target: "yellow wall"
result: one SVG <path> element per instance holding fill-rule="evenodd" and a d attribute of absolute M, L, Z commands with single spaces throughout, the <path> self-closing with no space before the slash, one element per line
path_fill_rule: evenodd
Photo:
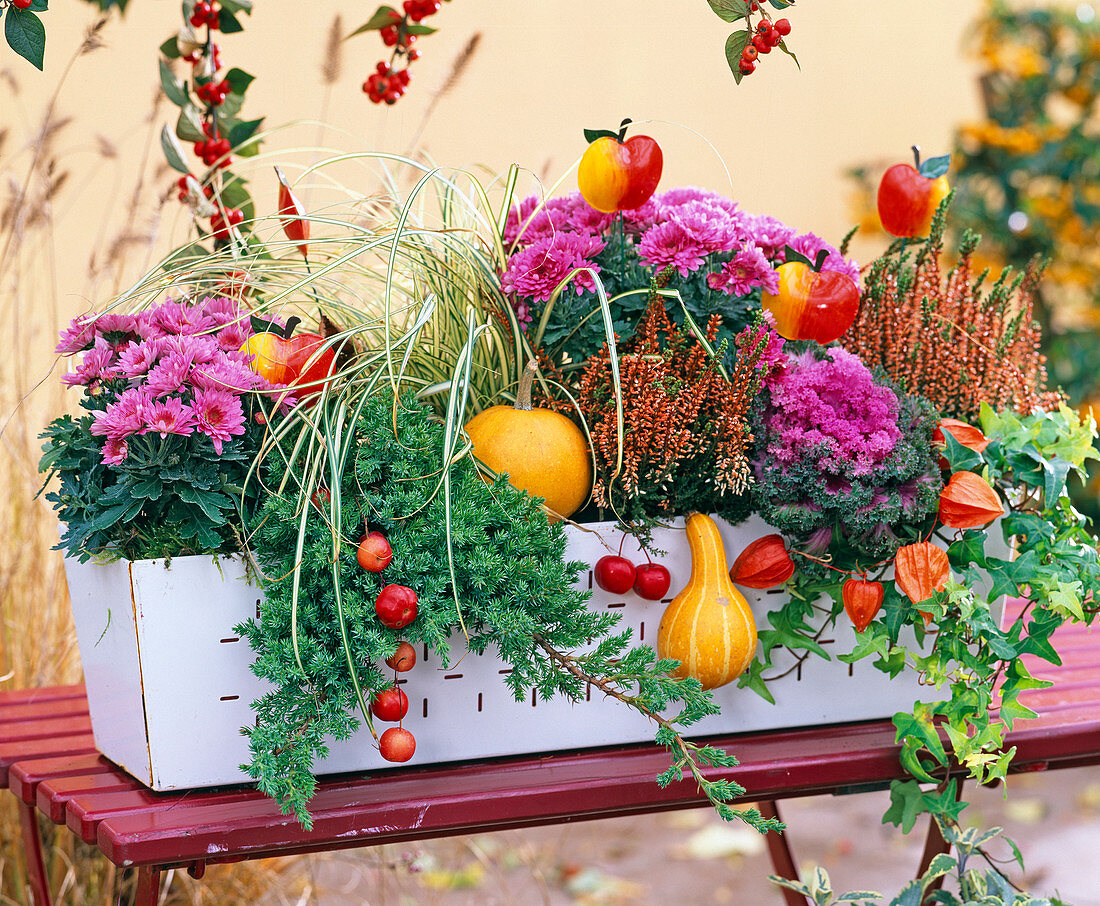
<path fill-rule="evenodd" d="M 256 74 L 244 113 L 268 116 L 268 125 L 318 117 L 349 131 L 363 148 L 404 151 L 459 50 L 475 31 L 483 33 L 479 48 L 456 88 L 442 96 L 418 143 L 441 164 L 502 169 L 513 160 L 552 181 L 583 151 L 582 127 L 614 127 L 623 116 L 655 121 L 645 128 L 664 145 L 667 173 L 661 186 L 693 183 L 726 191 L 753 212 L 767 212 L 838 241 L 851 222 L 843 170 L 855 161 L 905 159 L 914 140 L 935 154 L 947 150 L 953 126 L 978 111 L 972 64 L 961 53 L 964 33 L 979 10 L 977 0 L 931 0 L 918 6 L 876 0 L 806 0 L 786 13 L 794 25 L 789 44 L 799 55 L 802 71 L 778 51 L 763 59 L 758 72 L 736 87 L 721 53 L 728 27 L 713 15 L 704 0 L 453 0 L 434 20 L 442 32 L 423 40 L 410 95 L 390 108 L 371 105 L 358 87 L 382 54 L 376 36 L 364 35 L 345 43 L 341 79 L 326 92 L 319 81 L 328 27 L 339 12 L 347 32 L 364 20 L 373 4 L 347 0 L 258 0 L 245 34 L 222 37 L 224 60 Z M 109 46 L 77 61 L 61 95 L 59 111 L 75 119 L 59 136 L 58 157 L 72 176 L 56 207 L 59 261 L 54 292 L 63 317 L 103 298 L 118 283 L 86 280 L 90 252 L 127 227 L 141 237 L 150 231 L 144 218 L 129 223 L 127 204 L 144 152 L 159 163 L 155 133 L 170 111 L 164 104 L 152 129 L 147 117 L 156 84 L 156 48 L 178 23 L 178 4 L 163 0 L 134 0 L 125 21 L 114 17 L 103 34 Z M 0 125 L 25 142 L 94 10 L 76 0 L 55 0 L 46 18 L 49 34 L 46 74 L 40 75 L 8 55 L 2 58 L 20 85 L 17 95 L 0 79 Z M 154 250 L 187 231 L 180 206 L 172 199 L 165 207 L 169 223 L 156 234 Z M 279 141 L 305 145 L 319 138 L 313 127 L 292 131 Z M 162 170 L 148 186 L 146 198 L 168 190 L 175 177 Z M 27 157 L 11 159 L 17 147 L 9 136 L 3 170 L 19 174 Z M 119 157 L 105 160 L 97 150 L 99 135 L 118 146 Z M 151 259 L 145 252 L 127 257 L 129 277 Z"/>

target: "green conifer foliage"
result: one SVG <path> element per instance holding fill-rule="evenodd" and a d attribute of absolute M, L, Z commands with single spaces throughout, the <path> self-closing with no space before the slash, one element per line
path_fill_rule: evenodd
<path fill-rule="evenodd" d="M 658 738 L 674 755 L 667 783 L 687 769 L 717 806 L 742 791 L 736 784 L 703 779 L 698 764 L 735 765 L 729 754 L 684 742 L 672 724 L 686 725 L 718 709 L 696 681 L 669 678 L 674 662 L 661 661 L 645 646 L 629 649 L 630 633 L 616 631 L 617 615 L 586 610 L 587 593 L 574 586 L 583 564 L 564 561 L 565 539 L 562 525 L 549 523 L 536 501 L 502 481 L 485 482 L 468 456 L 450 466 L 450 538 L 457 595 L 447 561 L 447 496 L 442 492 L 444 429 L 411 398 L 382 394 L 368 400 L 352 427 L 354 450 L 332 499 L 339 500 L 338 555 L 335 559 L 330 509 L 312 489 L 275 493 L 284 477 L 308 474 L 303 460 L 269 462 L 265 477 L 270 493 L 254 521 L 251 541 L 266 584 L 260 619 L 238 627 L 256 652 L 254 672 L 272 683 L 274 689 L 256 703 L 257 727 L 248 729 L 253 760 L 248 769 L 262 789 L 309 826 L 308 801 L 314 791 L 313 763 L 326 754 L 325 735 L 344 740 L 359 727 L 361 710 L 356 681 L 364 701 L 389 684 L 382 663 L 401 639 L 428 645 L 449 663 L 463 654 L 449 649 L 448 634 L 465 626 L 472 652 L 492 650 L 513 668 L 504 680 L 519 700 L 535 690 L 543 700 L 559 694 L 583 700 L 587 683 L 654 718 Z M 383 585 L 393 583 L 409 586 L 418 593 L 418 618 L 400 630 L 387 629 L 377 619 L 373 604 Z M 360 569 L 355 551 L 366 526 L 386 533 L 394 558 L 381 574 Z M 302 556 L 297 556 L 301 507 L 309 507 Z M 767 825 L 754 811 L 734 813 L 723 805 L 723 814 Z M 677 700 L 679 715 L 669 720 L 658 713 Z"/>

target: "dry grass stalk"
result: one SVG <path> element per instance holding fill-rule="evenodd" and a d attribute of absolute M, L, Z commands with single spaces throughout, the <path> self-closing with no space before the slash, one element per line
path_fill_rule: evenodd
<path fill-rule="evenodd" d="M 343 56 L 343 28 L 341 15 L 337 14 L 331 24 L 323 56 L 323 61 L 321 73 L 322 84 L 329 87 L 338 81 L 342 70 Z"/>

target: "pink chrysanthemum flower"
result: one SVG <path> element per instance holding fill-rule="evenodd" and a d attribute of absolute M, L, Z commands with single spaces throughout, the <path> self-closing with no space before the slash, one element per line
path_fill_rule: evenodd
<path fill-rule="evenodd" d="M 118 358 L 115 349 L 102 337 L 97 337 L 92 347 L 84 352 L 81 363 L 76 370 L 63 376 L 62 381 L 68 386 L 94 386 L 105 380 L 109 380 L 118 376 L 117 364 Z"/>
<path fill-rule="evenodd" d="M 572 233 L 559 233 L 535 243 L 513 256 L 501 277 L 501 284 L 506 294 L 539 301 L 547 301 L 575 268 L 590 268 L 598 273 L 600 268 L 590 260 L 604 248 L 604 242 L 598 238 Z M 591 273 L 583 272 L 572 277 L 571 285 L 578 294 L 594 288 L 595 282 Z"/>
<path fill-rule="evenodd" d="M 112 440 L 120 440 L 131 435 L 140 433 L 147 424 L 149 415 L 152 411 L 152 399 L 142 388 L 134 388 L 123 393 L 116 402 L 105 410 L 95 413 L 94 421 L 90 429 L 92 434 L 104 436 Z"/>
<path fill-rule="evenodd" d="M 191 404 L 195 424 L 198 430 L 210 437 L 218 455 L 222 454 L 223 444 L 233 436 L 244 434 L 244 416 L 240 398 L 231 393 L 223 390 L 197 390 L 194 395 Z"/>
<path fill-rule="evenodd" d="M 187 303 L 168 300 L 160 306 L 154 310 L 156 324 L 167 334 L 180 335 L 192 335 L 206 332 L 216 326 L 215 320 L 206 314 L 201 306 Z"/>
<path fill-rule="evenodd" d="M 94 324 L 90 319 L 79 318 L 71 321 L 70 326 L 60 334 L 59 340 L 54 352 L 59 355 L 72 355 L 85 350 L 94 344 L 96 337 L 96 332 Z"/>
<path fill-rule="evenodd" d="M 669 220 L 648 230 L 637 245 L 638 256 L 646 263 L 659 270 L 672 264 L 683 277 L 697 270 L 704 264 L 707 253 L 706 246 L 682 224 L 676 220 Z"/>
<path fill-rule="evenodd" d="M 118 465 L 127 459 L 129 450 L 127 440 L 109 438 L 104 444 L 102 451 L 102 460 L 105 465 Z"/>
<path fill-rule="evenodd" d="M 140 433 L 158 433 L 163 440 L 170 434 L 184 436 L 188 436 L 194 432 L 195 424 L 194 414 L 189 407 L 185 407 L 181 399 L 174 397 L 161 401 L 153 401 L 146 416 L 146 425 Z"/>
<path fill-rule="evenodd" d="M 219 348 L 226 352 L 236 352 L 252 334 L 251 327 L 241 320 L 237 319 L 226 323 L 215 336 Z"/>
<path fill-rule="evenodd" d="M 734 296 L 745 296 L 758 286 L 770 293 L 776 293 L 778 289 L 778 274 L 760 249 L 753 244 L 746 244 L 736 254 L 732 260 L 723 264 L 719 271 L 708 275 L 707 283 L 710 288 Z"/>
<path fill-rule="evenodd" d="M 786 246 L 796 235 L 796 231 L 781 221 L 766 215 L 746 215 L 746 231 L 767 258 L 783 260 L 781 253 Z"/>
<path fill-rule="evenodd" d="M 223 359 L 193 368 L 190 377 L 191 385 L 200 389 L 229 391 L 238 395 L 254 390 L 266 390 L 274 388 L 263 377 L 250 369 L 246 363 Z"/>
<path fill-rule="evenodd" d="M 212 319 L 216 325 L 224 325 L 234 321 L 238 321 L 241 317 L 238 303 L 225 296 L 205 297 L 201 304 L 204 314 Z"/>
<path fill-rule="evenodd" d="M 164 355 L 149 372 L 145 379 L 144 388 L 152 395 L 161 396 L 180 392 L 188 381 L 193 363 L 191 355 L 182 351 L 171 351 Z"/>
<path fill-rule="evenodd" d="M 126 377 L 133 379 L 145 374 L 156 363 L 162 352 L 162 344 L 160 339 L 156 338 L 132 344 L 121 352 L 118 365 L 120 372 Z"/>

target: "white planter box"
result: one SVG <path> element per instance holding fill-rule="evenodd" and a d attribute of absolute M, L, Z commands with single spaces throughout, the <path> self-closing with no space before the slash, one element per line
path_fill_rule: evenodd
<path fill-rule="evenodd" d="M 104 564 L 65 562 L 96 743 L 102 753 L 156 791 L 248 782 L 240 766 L 251 759 L 240 728 L 255 721 L 250 705 L 266 688 L 249 670 L 253 652 L 232 628 L 257 613 L 262 594 L 245 580 L 242 564 L 228 558 L 178 557 L 166 568 L 160 560 Z M 411 707 L 404 723 L 418 743 L 411 765 L 651 740 L 656 729 L 638 713 L 597 693 L 576 705 L 564 699 L 515 702 L 501 679 L 508 667 L 491 653 L 470 655 L 444 670 L 435 655 L 420 648 L 417 666 L 402 678 Z M 723 711 L 691 727 L 694 736 L 889 717 L 931 694 L 910 672 L 892 680 L 865 660 L 852 665 L 813 657 L 770 686 L 776 705 L 732 684 L 713 691 Z M 593 585 L 590 571 L 580 578 L 593 591 L 589 607 L 617 610 L 637 641 L 653 645 L 665 604 L 642 600 L 634 594 L 612 596 Z M 330 745 L 330 755 L 316 767 L 320 774 L 396 767 L 382 759 L 365 728 L 352 739 Z M 621 536 L 611 523 L 601 523 L 588 532 L 569 528 L 567 557 L 591 564 L 608 552 L 600 538 L 616 549 Z M 654 534 L 672 576 L 670 596 L 687 583 L 691 557 L 680 520 L 677 527 Z M 729 562 L 750 542 L 772 530 L 755 516 L 736 528 L 719 522 Z M 765 613 L 782 602 L 782 590 L 747 594 L 759 626 L 766 626 Z M 842 619 L 834 635 L 820 640 L 827 649 L 843 652 L 853 648 L 854 629 Z M 645 560 L 629 537 L 622 553 L 638 562 Z M 781 673 L 796 662 L 792 657 L 769 672 Z M 456 661 L 462 652 L 461 637 L 453 646 Z"/>

